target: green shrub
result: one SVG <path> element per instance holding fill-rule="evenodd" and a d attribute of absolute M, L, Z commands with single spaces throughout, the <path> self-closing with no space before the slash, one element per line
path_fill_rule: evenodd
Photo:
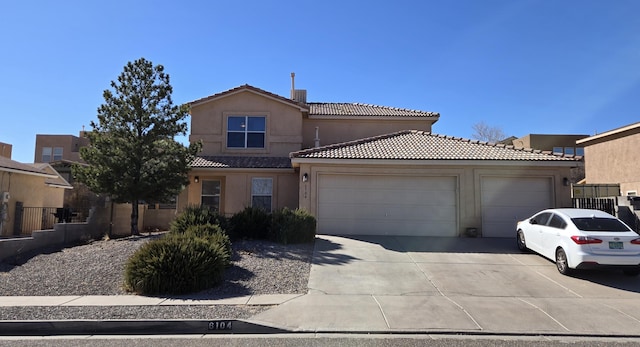
<path fill-rule="evenodd" d="M 195 225 L 211 224 L 220 226 L 223 230 L 227 230 L 227 221 L 225 217 L 205 206 L 201 205 L 189 205 L 184 210 L 175 220 L 171 222 L 170 231 L 176 233 L 182 233 L 186 231 L 188 227 Z"/>
<path fill-rule="evenodd" d="M 202 238 L 212 243 L 222 245 L 224 249 L 227 254 L 228 259 L 232 258 L 231 257 L 232 251 L 232 245 L 230 239 L 222 229 L 218 225 L 206 224 L 201 225 L 193 225 L 188 227 L 184 233 L 185 236 L 197 238 L 197 237 Z M 230 261 L 229 263 L 226 265 L 230 265 Z"/>
<path fill-rule="evenodd" d="M 271 222 L 271 215 L 262 208 L 252 207 L 246 207 L 245 209 L 233 215 L 229 220 L 229 234 L 232 238 L 239 239 L 268 239 L 268 232 Z"/>
<path fill-rule="evenodd" d="M 316 219 L 305 210 L 301 209 L 291 210 L 285 207 L 272 213 L 272 223 L 269 234 L 269 239 L 283 244 L 298 243 L 306 243 L 311 242 L 315 239 L 316 231 Z"/>
<path fill-rule="evenodd" d="M 161 239 L 151 241 L 141 247 L 126 263 L 124 289 L 140 294 L 150 295 L 155 294 L 181 294 L 194 292 L 209 288 L 222 282 L 224 269 L 229 260 L 228 254 L 222 244 L 211 242 L 203 238 L 180 234 L 169 234 Z"/>

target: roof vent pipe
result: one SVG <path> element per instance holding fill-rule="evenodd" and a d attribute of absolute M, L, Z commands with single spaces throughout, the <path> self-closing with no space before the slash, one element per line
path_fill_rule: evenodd
<path fill-rule="evenodd" d="M 320 128 L 316 126 L 315 129 L 315 138 L 314 140 L 315 148 L 321 147 L 320 146 L 319 129 Z"/>
<path fill-rule="evenodd" d="M 291 72 L 291 87 L 290 98 L 293 100 L 295 100 L 295 72 Z"/>

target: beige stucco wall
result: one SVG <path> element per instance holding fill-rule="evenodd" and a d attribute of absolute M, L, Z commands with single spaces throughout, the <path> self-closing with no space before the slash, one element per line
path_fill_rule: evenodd
<path fill-rule="evenodd" d="M 300 150 L 302 142 L 302 115 L 300 109 L 292 105 L 262 96 L 249 91 L 245 91 L 191 107 L 191 133 L 189 138 L 190 142 L 203 141 L 203 150 L 199 155 L 203 156 L 224 154 L 226 155 L 255 156 L 259 155 L 272 156 L 287 156 L 290 152 Z M 266 116 L 267 124 L 266 149 L 226 149 L 226 139 L 227 117 L 232 115 Z"/>
<path fill-rule="evenodd" d="M 413 176 L 442 176 L 455 177 L 457 182 L 458 214 L 458 229 L 461 236 L 467 228 L 472 227 L 476 228 L 482 225 L 482 211 L 480 189 L 481 176 L 501 176 L 513 178 L 524 177 L 543 177 L 552 179 L 554 189 L 553 198 L 556 207 L 571 207 L 570 186 L 563 185 L 563 178 L 570 175 L 570 167 L 511 166 L 458 166 L 454 165 L 444 166 L 428 166 L 402 165 L 381 167 L 377 165 L 359 165 L 301 164 L 299 174 L 301 178 L 304 173 L 309 173 L 309 180 L 305 183 L 300 183 L 299 206 L 317 217 L 318 190 L 317 183 L 319 174 L 331 174 L 335 173 L 350 174 L 406 175 Z"/>
<path fill-rule="evenodd" d="M 592 184 L 607 183 L 620 184 L 621 195 L 634 190 L 640 193 L 640 134 L 633 134 L 631 135 L 612 139 L 608 141 L 599 142 L 585 146 L 585 170 L 587 183 Z"/>
<path fill-rule="evenodd" d="M 178 198 L 178 211 L 181 211 L 187 205 L 200 205 L 201 201 L 202 185 L 202 180 L 221 180 L 221 188 L 220 213 L 227 215 L 231 215 L 251 205 L 251 184 L 252 178 L 272 178 L 273 184 L 272 208 L 276 209 L 284 207 L 295 208 L 298 206 L 298 176 L 293 169 L 286 170 L 270 169 L 261 170 L 257 169 L 249 170 L 219 170 L 215 172 L 210 170 L 193 170 L 190 174 L 190 183 Z M 199 183 L 194 182 L 194 176 L 199 176 Z"/>
<path fill-rule="evenodd" d="M 415 130 L 430 131 L 434 120 L 418 119 L 377 119 L 363 120 L 313 119 L 305 118 L 303 124 L 303 148 L 310 148 L 315 147 L 316 126 L 318 129 L 319 137 L 321 146 L 331 144 L 345 142 L 394 132 L 404 130 Z"/>
<path fill-rule="evenodd" d="M 14 226 L 15 206 L 17 201 L 22 202 L 24 207 L 63 207 L 64 189 L 45 186 L 45 177 L 15 173 L 11 173 L 2 171 L 0 174 L 0 192 L 4 192 L 8 191 L 10 194 L 10 199 L 8 205 L 8 220 L 4 222 L 0 235 L 12 235 Z"/>

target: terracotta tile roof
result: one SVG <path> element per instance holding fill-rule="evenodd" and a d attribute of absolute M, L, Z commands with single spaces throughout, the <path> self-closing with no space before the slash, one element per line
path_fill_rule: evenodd
<path fill-rule="evenodd" d="M 435 118 L 439 118 L 439 113 L 390 107 L 358 103 L 323 103 L 314 102 L 306 104 L 310 107 L 309 116 L 348 116 L 352 117 L 357 116 L 399 117 Z"/>
<path fill-rule="evenodd" d="M 264 90 L 247 84 L 246 84 L 218 93 L 205 97 L 187 103 L 191 106 L 205 102 L 224 96 L 229 95 L 245 90 L 252 91 L 256 93 L 265 95 L 280 101 L 291 104 L 293 106 L 297 107 L 301 107 L 305 109 L 308 107 L 293 100 Z"/>
<path fill-rule="evenodd" d="M 288 157 L 255 157 L 233 156 L 200 156 L 195 158 L 191 165 L 192 168 L 264 168 L 287 169 L 292 168 L 291 162 Z"/>
<path fill-rule="evenodd" d="M 350 159 L 375 159 L 408 160 L 494 160 L 517 161 L 579 161 L 582 157 L 556 155 L 551 153 L 538 150 L 518 148 L 501 144 L 496 144 L 434 134 L 428 132 L 413 130 L 406 130 L 398 132 L 359 140 L 309 149 L 291 153 L 290 158 Z"/>

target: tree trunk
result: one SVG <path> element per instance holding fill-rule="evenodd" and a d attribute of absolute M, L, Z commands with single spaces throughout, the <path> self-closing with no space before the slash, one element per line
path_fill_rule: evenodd
<path fill-rule="evenodd" d="M 131 235 L 139 235 L 138 224 L 138 200 L 134 200 L 132 203 L 131 224 Z"/>

